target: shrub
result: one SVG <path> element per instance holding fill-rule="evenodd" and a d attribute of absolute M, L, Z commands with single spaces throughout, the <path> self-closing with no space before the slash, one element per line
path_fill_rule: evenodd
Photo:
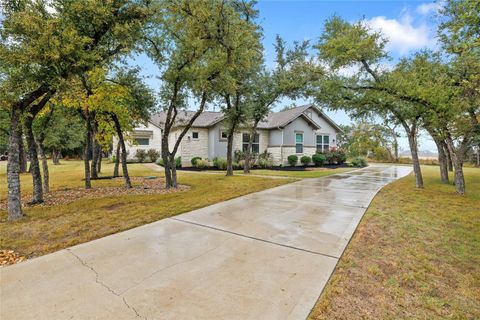
<path fill-rule="evenodd" d="M 259 154 L 258 157 L 259 161 L 260 159 L 265 160 L 271 160 L 272 158 L 272 154 L 270 153 L 266 150 L 264 152 Z"/>
<path fill-rule="evenodd" d="M 313 162 L 315 166 L 321 166 L 325 164 L 326 160 L 326 158 L 324 154 L 319 153 L 312 155 L 312 162 Z"/>
<path fill-rule="evenodd" d="M 354 157 L 350 162 L 352 166 L 357 167 L 363 167 L 367 166 L 367 162 L 365 158 L 361 157 Z"/>
<path fill-rule="evenodd" d="M 191 161 L 192 166 L 196 166 L 196 164 L 198 160 L 202 160 L 202 158 L 197 156 L 196 156 L 192 158 Z"/>
<path fill-rule="evenodd" d="M 257 163 L 257 166 L 264 169 L 269 168 L 273 166 L 273 162 L 272 160 L 260 158 Z"/>
<path fill-rule="evenodd" d="M 335 155 L 335 160 L 337 164 L 342 164 L 346 162 L 347 156 L 346 158 L 346 153 L 342 150 L 340 149 L 336 149 L 338 150 L 333 151 Z"/>
<path fill-rule="evenodd" d="M 138 149 L 137 151 L 136 149 L 135 157 L 140 163 L 144 162 L 147 156 L 147 154 L 145 150 L 143 149 Z"/>
<path fill-rule="evenodd" d="M 163 160 L 164 159 L 160 158 L 158 160 L 157 158 L 156 164 L 162 166 L 163 166 Z"/>
<path fill-rule="evenodd" d="M 287 159 L 287 160 L 290 165 L 291 166 L 295 166 L 297 164 L 298 160 L 298 156 L 294 155 L 289 155 Z"/>
<path fill-rule="evenodd" d="M 226 159 L 220 157 L 216 157 L 212 159 L 213 165 L 213 166 L 220 170 L 226 170 L 227 166 L 227 162 Z"/>
<path fill-rule="evenodd" d="M 203 169 L 207 168 L 209 165 L 208 160 L 204 160 L 202 159 L 197 157 L 198 159 L 196 160 L 194 165 L 196 168 Z"/>
<path fill-rule="evenodd" d="M 149 157 L 151 162 L 156 162 L 159 157 L 160 157 L 160 153 L 157 150 L 153 149 L 149 149 L 147 152 L 148 157 Z"/>
<path fill-rule="evenodd" d="M 301 163 L 305 166 L 306 166 L 311 163 L 312 160 L 310 156 L 302 156 L 300 160 Z"/>
<path fill-rule="evenodd" d="M 234 162 L 238 162 L 246 159 L 247 152 L 245 152 L 240 150 L 236 150 L 234 151 L 233 160 Z"/>
<path fill-rule="evenodd" d="M 335 150 L 331 150 L 323 153 L 326 159 L 326 162 L 330 164 L 340 164 L 338 165 L 345 163 L 346 159 L 346 155 L 344 151 L 339 149 Z"/>
<path fill-rule="evenodd" d="M 180 157 L 176 157 L 174 161 L 175 163 L 176 168 L 180 168 L 182 166 L 181 163 L 181 157 L 179 156 Z"/>

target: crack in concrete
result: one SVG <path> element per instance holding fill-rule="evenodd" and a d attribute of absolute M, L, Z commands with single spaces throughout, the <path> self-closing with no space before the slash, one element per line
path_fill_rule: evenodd
<path fill-rule="evenodd" d="M 91 270 L 95 275 L 95 282 L 103 287 L 112 294 L 120 298 L 122 298 L 122 300 L 126 307 L 131 310 L 135 313 L 136 317 L 142 318 L 146 320 L 148 320 L 147 318 L 139 314 L 137 310 L 126 301 L 125 297 L 122 296 L 104 283 L 99 279 L 99 274 L 93 267 L 89 265 L 82 259 L 77 255 L 67 248 L 66 251 L 67 251 L 73 256 L 85 267 Z"/>
<path fill-rule="evenodd" d="M 148 279 L 161 272 L 179 265 L 193 261 L 200 258 L 205 255 L 217 249 L 223 245 L 226 241 L 230 240 L 234 236 L 229 236 L 231 237 L 228 237 L 218 245 L 202 253 L 187 260 L 181 261 L 178 262 L 167 266 L 153 272 L 147 276 L 142 279 L 138 282 L 124 290 L 119 294 L 123 294 L 132 289 L 138 286 Z"/>

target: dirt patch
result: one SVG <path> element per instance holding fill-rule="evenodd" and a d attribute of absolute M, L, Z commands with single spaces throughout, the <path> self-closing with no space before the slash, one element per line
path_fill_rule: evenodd
<path fill-rule="evenodd" d="M 130 195 L 163 194 L 188 190 L 190 186 L 181 185 L 176 189 L 166 189 L 164 185 L 164 179 L 159 178 L 153 179 L 149 179 L 142 177 L 132 177 L 131 180 L 134 188 L 125 188 L 123 185 L 123 178 L 116 178 L 111 180 L 115 181 L 118 180 L 120 186 L 97 187 L 93 187 L 90 189 L 80 188 L 64 189 L 56 190 L 44 195 L 44 203 L 31 205 L 32 195 L 26 195 L 22 196 L 22 208 L 34 207 L 45 207 L 71 203 L 77 200 L 86 198 L 93 199 L 113 196 Z M 7 210 L 7 200 L 0 200 L 0 211 Z M 109 206 L 112 208 L 105 208 L 109 210 L 115 210 L 114 206 Z"/>

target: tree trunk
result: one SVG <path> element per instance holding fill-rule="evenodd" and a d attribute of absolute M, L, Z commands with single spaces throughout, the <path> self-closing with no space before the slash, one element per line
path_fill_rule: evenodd
<path fill-rule="evenodd" d="M 38 160 L 37 147 L 35 139 L 33 132 L 33 116 L 29 115 L 25 119 L 25 124 L 27 144 L 29 153 L 30 163 L 30 171 L 32 176 L 33 188 L 33 194 L 32 203 L 34 204 L 43 203 L 43 192 L 42 177 L 40 169 L 40 165 Z"/>
<path fill-rule="evenodd" d="M 8 197 L 7 203 L 8 211 L 8 220 L 11 221 L 16 220 L 24 216 L 22 211 L 21 204 L 20 174 L 20 145 L 21 141 L 20 118 L 20 110 L 14 109 L 11 113 L 11 129 L 9 139 L 9 150 L 7 166 Z"/>
<path fill-rule="evenodd" d="M 89 158 L 90 160 L 91 140 L 92 142 L 91 131 L 91 121 L 89 113 L 87 109 L 85 118 L 86 124 L 86 130 L 84 154 L 84 160 L 85 182 L 85 186 L 86 190 L 91 188 L 90 163 Z"/>
<path fill-rule="evenodd" d="M 447 160 L 448 171 L 453 172 L 453 168 L 452 157 L 450 152 L 448 148 L 449 147 L 445 147 L 445 150 L 444 150 Z"/>
<path fill-rule="evenodd" d="M 49 191 L 49 174 L 47 158 L 45 153 L 45 149 L 43 143 L 43 141 L 38 141 L 37 146 L 38 144 L 38 149 L 40 157 L 42 161 L 43 177 L 43 189 L 44 193 L 48 193 Z"/>
<path fill-rule="evenodd" d="M 20 124 L 18 130 L 20 139 L 19 140 L 19 166 L 20 173 L 27 173 L 27 166 L 28 162 L 27 157 L 24 146 L 23 139 L 23 131 Z"/>
<path fill-rule="evenodd" d="M 456 192 L 461 195 L 465 195 L 465 181 L 463 171 L 464 154 L 464 150 L 460 147 L 457 151 L 452 140 L 449 136 L 446 140 L 446 143 L 451 156 L 451 159 L 453 163 L 454 171 L 454 180 Z"/>
<path fill-rule="evenodd" d="M 438 155 L 440 174 L 442 184 L 443 183 L 447 183 L 449 182 L 448 171 L 447 162 L 447 158 L 444 150 L 444 146 L 445 142 L 440 139 L 436 138 L 434 138 L 434 142 L 436 143 Z"/>
<path fill-rule="evenodd" d="M 97 179 L 98 177 L 97 169 L 98 153 L 98 149 L 97 145 L 98 143 L 95 138 L 96 131 L 92 129 L 91 134 L 91 138 L 92 142 L 91 143 L 92 156 L 91 167 L 91 175 L 92 179 Z"/>
<path fill-rule="evenodd" d="M 249 141 L 248 145 L 247 150 L 244 167 L 244 174 L 246 174 L 250 173 L 250 163 L 252 159 L 253 151 L 253 141 L 255 137 L 256 133 L 256 129 L 258 124 L 258 122 L 255 122 L 249 135 Z"/>
<path fill-rule="evenodd" d="M 52 160 L 54 165 L 59 165 L 60 163 L 59 158 L 60 160 L 61 156 L 60 151 L 55 148 L 53 148 L 52 151 Z"/>
<path fill-rule="evenodd" d="M 120 123 L 116 115 L 114 114 L 113 113 L 112 118 L 113 119 L 115 124 L 115 128 L 117 132 L 117 135 L 119 139 L 119 143 L 121 147 L 122 165 L 122 169 L 125 185 L 128 188 L 132 188 L 132 186 L 129 175 L 128 171 L 127 162 L 127 152 L 124 140 L 123 134 Z"/>
<path fill-rule="evenodd" d="M 101 173 L 102 161 L 102 152 L 101 147 L 99 144 L 98 146 L 97 155 L 98 153 L 97 162 L 97 172 L 100 173 Z"/>
<path fill-rule="evenodd" d="M 116 152 L 114 168 L 113 176 L 116 177 L 120 176 L 119 175 L 118 171 L 119 171 L 120 152 L 120 144 L 121 143 L 117 142 Z"/>
<path fill-rule="evenodd" d="M 231 129 L 227 137 L 227 169 L 226 176 L 233 176 L 233 167 L 232 162 L 233 164 L 233 143 L 234 131 L 235 130 Z"/>
<path fill-rule="evenodd" d="M 416 130 L 414 129 L 412 130 L 406 130 L 407 132 L 408 139 L 411 152 L 413 166 L 416 182 L 416 187 L 419 188 L 423 188 L 424 185 L 418 155 L 418 148 L 417 143 Z"/>
<path fill-rule="evenodd" d="M 177 175 L 176 170 L 175 155 L 171 153 L 170 158 L 171 178 L 172 182 L 172 186 L 173 188 L 177 188 L 178 184 L 177 183 Z"/>

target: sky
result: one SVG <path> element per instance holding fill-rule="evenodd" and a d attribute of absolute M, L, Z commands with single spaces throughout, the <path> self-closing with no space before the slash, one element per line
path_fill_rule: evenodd
<path fill-rule="evenodd" d="M 263 43 L 265 50 L 265 58 L 267 66 L 273 67 L 275 63 L 274 41 L 277 33 L 289 44 L 296 40 L 308 40 L 312 43 L 316 43 L 322 32 L 323 25 L 326 20 L 334 15 L 340 16 L 348 21 L 354 22 L 362 19 L 373 29 L 381 32 L 388 41 L 386 49 L 391 57 L 392 64 L 400 58 L 422 49 L 427 48 L 433 49 L 437 46 L 435 36 L 436 23 L 434 16 L 439 7 L 438 2 L 428 1 L 398 1 L 390 0 L 384 1 L 378 0 L 370 1 L 348 0 L 327 1 L 323 0 L 297 1 L 291 0 L 259 0 L 257 6 L 260 14 L 259 22 L 263 29 Z M 155 76 L 157 69 L 145 56 L 138 56 L 133 63 L 141 67 L 149 85 L 158 90 L 159 84 Z M 343 111 L 336 112 L 324 110 L 337 124 L 350 124 L 351 120 Z M 420 150 L 436 151 L 435 144 L 424 132 L 420 138 Z M 286 99 L 276 105 L 274 111 L 292 103 L 292 101 Z M 404 137 L 400 139 L 401 149 L 408 150 L 408 142 Z M 301 105 L 310 101 L 298 100 L 294 104 Z"/>

